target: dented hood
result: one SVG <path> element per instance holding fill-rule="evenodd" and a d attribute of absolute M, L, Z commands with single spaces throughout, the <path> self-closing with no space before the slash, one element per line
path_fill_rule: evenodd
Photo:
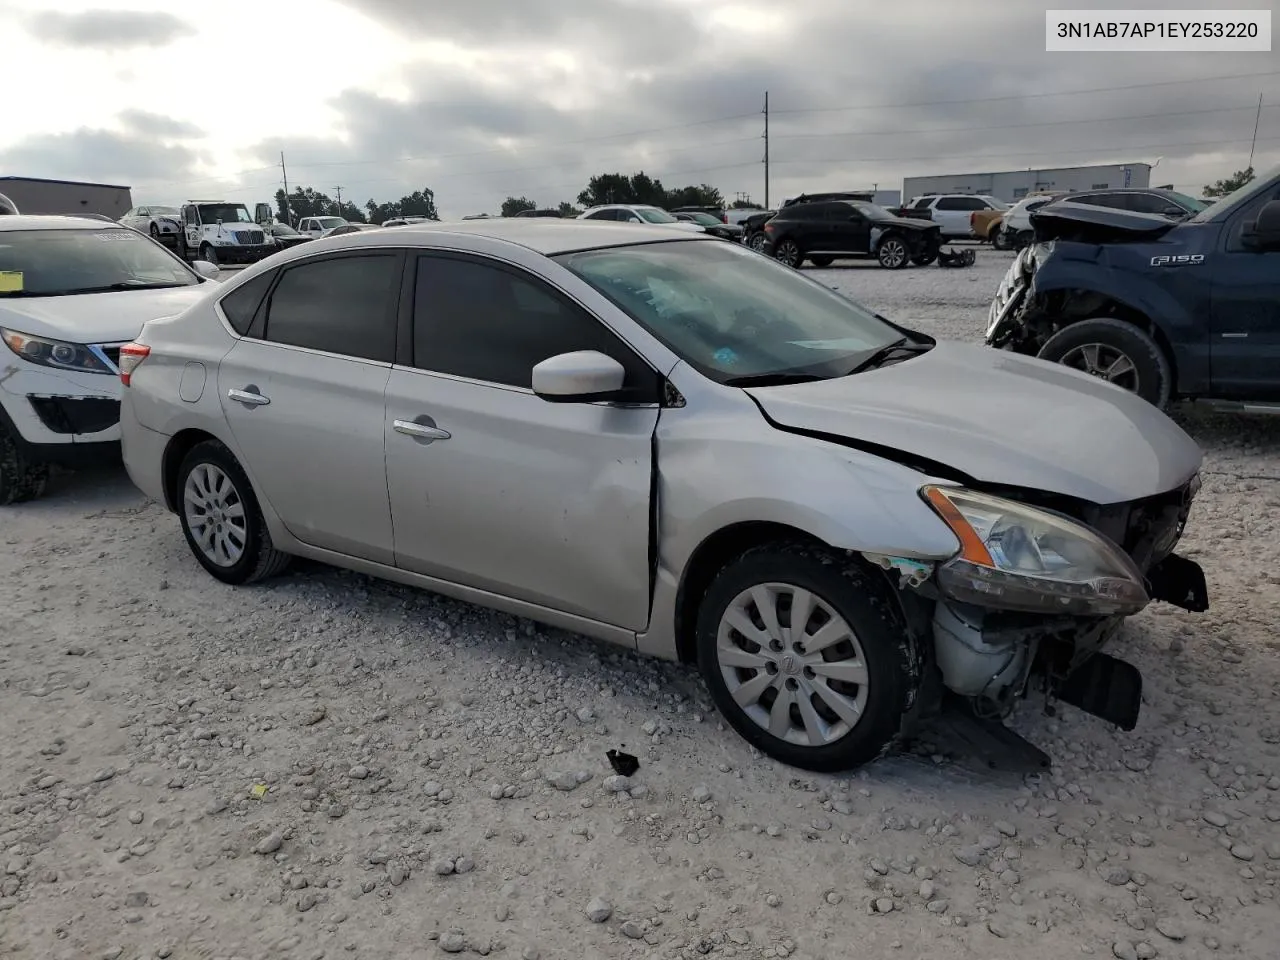
<path fill-rule="evenodd" d="M 784 429 L 842 439 L 946 466 L 982 483 L 1046 491 L 1105 505 L 1149 497 L 1175 489 L 1196 474 L 1203 456 L 1197 444 L 1166 415 L 1134 394 L 1063 366 L 981 346 L 940 342 L 929 352 L 883 368 L 840 378 L 801 384 L 746 389 L 774 424 Z"/>
<path fill-rule="evenodd" d="M 1062 200 L 1056 200 L 1029 212 L 1029 219 L 1038 241 L 1069 239 L 1089 243 L 1136 242 L 1153 240 L 1168 232 L 1181 222 L 1161 216 Z"/>

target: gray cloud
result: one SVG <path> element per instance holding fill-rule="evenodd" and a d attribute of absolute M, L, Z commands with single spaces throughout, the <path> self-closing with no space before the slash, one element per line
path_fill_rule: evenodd
<path fill-rule="evenodd" d="M 49 178 L 97 181 L 130 185 L 190 176 L 199 155 L 187 146 L 159 146 L 152 138 L 105 130 L 82 128 L 70 133 L 32 137 L 0 153 L 0 166 L 17 174 Z"/>
<path fill-rule="evenodd" d="M 131 131 L 140 135 L 164 139 L 194 139 L 204 136 L 204 131 L 199 127 L 186 121 L 134 108 L 130 108 L 119 114 L 119 119 Z"/>
<path fill-rule="evenodd" d="M 71 47 L 114 50 L 137 47 L 154 47 L 163 46 L 181 37 L 194 34 L 195 30 L 190 24 L 167 12 L 155 12 L 97 9 L 73 14 L 49 11 L 34 15 L 28 22 L 28 30 L 40 41 Z"/>

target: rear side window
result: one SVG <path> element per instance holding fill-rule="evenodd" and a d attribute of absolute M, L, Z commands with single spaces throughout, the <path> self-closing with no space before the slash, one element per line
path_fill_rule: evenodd
<path fill-rule="evenodd" d="M 275 275 L 274 271 L 268 271 L 242 285 L 221 298 L 219 305 L 228 322 L 235 331 L 242 336 L 246 335 Z"/>
<path fill-rule="evenodd" d="M 264 339 L 273 342 L 388 363 L 394 359 L 400 257 L 391 252 L 313 261 L 285 269 L 268 302 Z"/>
<path fill-rule="evenodd" d="M 921 197 L 916 200 L 913 206 L 914 209 L 924 209 L 929 208 L 933 200 L 933 197 Z"/>
<path fill-rule="evenodd" d="M 618 211 L 614 208 L 594 212 L 586 216 L 585 219 L 608 220 L 618 220 Z"/>
<path fill-rule="evenodd" d="M 802 202 L 786 207 L 777 215 L 776 219 L 792 221 L 812 221 L 824 219 L 823 209 L 825 204 L 809 202 Z"/>
<path fill-rule="evenodd" d="M 423 256 L 418 258 L 413 321 L 413 364 L 416 368 L 496 384 L 532 388 L 532 368 L 543 360 L 569 351 L 596 350 L 618 360 L 628 372 L 623 385 L 640 402 L 655 401 L 661 381 L 646 363 L 599 320 L 536 278 L 482 262 L 443 256 Z"/>

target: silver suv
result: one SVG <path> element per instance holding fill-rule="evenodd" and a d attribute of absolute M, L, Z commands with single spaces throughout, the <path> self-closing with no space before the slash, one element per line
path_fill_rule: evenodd
<path fill-rule="evenodd" d="M 802 275 L 741 246 L 639 225 L 495 218 L 456 225 L 411 226 L 314 241 L 248 269 L 182 316 L 150 323 L 122 352 L 124 458 L 134 483 L 175 511 L 194 556 L 214 578 L 239 585 L 277 573 L 297 554 L 496 608 L 662 657 L 698 663 L 716 704 L 742 736 L 783 762 L 820 771 L 842 769 L 873 759 L 947 699 L 996 718 L 1041 674 L 1059 698 L 1131 728 L 1139 703 L 1133 668 L 1096 651 L 1153 598 L 1203 609 L 1204 574 L 1173 553 L 1194 495 L 1201 451 L 1169 418 L 1127 391 L 1059 366 L 975 346 L 942 343 L 887 321 Z"/>

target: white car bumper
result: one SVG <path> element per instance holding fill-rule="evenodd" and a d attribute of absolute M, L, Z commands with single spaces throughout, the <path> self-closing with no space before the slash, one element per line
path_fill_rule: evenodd
<path fill-rule="evenodd" d="M 95 445 L 116 447 L 120 438 L 119 405 L 122 386 L 117 376 L 59 370 L 27 362 L 13 355 L 0 356 L 0 406 L 4 415 L 0 425 L 11 428 L 18 441 L 34 449 L 35 457 L 54 460 L 61 459 L 60 448 Z"/>

